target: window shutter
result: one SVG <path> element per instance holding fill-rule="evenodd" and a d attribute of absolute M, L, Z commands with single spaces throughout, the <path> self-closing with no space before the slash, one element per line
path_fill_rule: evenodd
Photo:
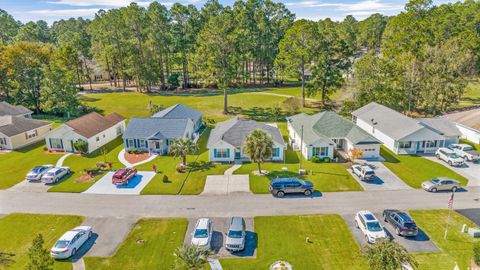
<path fill-rule="evenodd" d="M 49 138 L 49 142 L 50 148 L 53 148 L 51 140 L 51 138 Z"/>
<path fill-rule="evenodd" d="M 228 147 L 226 152 L 227 154 L 226 155 L 228 159 L 230 156 L 230 150 Z"/>
<path fill-rule="evenodd" d="M 127 149 L 129 147 L 128 140 L 129 139 L 125 139 L 125 144 Z"/>
<path fill-rule="evenodd" d="M 214 158 L 217 158 L 217 149 L 214 149 Z"/>

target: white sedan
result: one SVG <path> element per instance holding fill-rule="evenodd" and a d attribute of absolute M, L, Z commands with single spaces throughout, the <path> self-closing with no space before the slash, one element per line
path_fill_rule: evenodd
<path fill-rule="evenodd" d="M 41 181 L 44 183 L 49 184 L 58 182 L 60 180 L 67 175 L 70 174 L 70 168 L 68 167 L 56 167 L 49 170 L 42 176 Z"/>
<path fill-rule="evenodd" d="M 92 228 L 89 226 L 79 226 L 67 232 L 59 238 L 55 244 L 51 249 L 50 253 L 53 258 L 58 259 L 66 259 L 75 255 L 77 252 L 86 241 L 91 238 L 92 234 Z"/>
<path fill-rule="evenodd" d="M 211 243 L 213 231 L 213 228 L 211 220 L 207 218 L 202 218 L 197 221 L 192 236 L 191 244 L 194 245 L 204 248 L 209 249 L 211 248 Z"/>

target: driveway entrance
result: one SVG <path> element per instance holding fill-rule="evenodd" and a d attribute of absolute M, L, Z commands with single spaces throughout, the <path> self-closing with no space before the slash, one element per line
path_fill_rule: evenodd
<path fill-rule="evenodd" d="M 115 172 L 109 172 L 87 190 L 82 193 L 93 194 L 103 194 L 126 195 L 136 195 L 140 194 L 141 190 L 152 180 L 156 173 L 151 171 L 139 171 L 135 177 L 130 180 L 128 185 L 124 186 L 117 186 L 112 183 L 112 177 Z"/>
<path fill-rule="evenodd" d="M 351 169 L 348 170 L 361 186 L 366 190 L 396 190 L 413 189 L 406 184 L 396 175 L 385 166 L 385 165 L 378 161 L 371 161 L 367 163 L 374 171 L 376 175 L 376 179 L 373 181 L 363 181 L 359 179 L 359 177 L 353 174 Z"/>

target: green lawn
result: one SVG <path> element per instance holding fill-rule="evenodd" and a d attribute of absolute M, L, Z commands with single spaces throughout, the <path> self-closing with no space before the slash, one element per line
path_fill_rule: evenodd
<path fill-rule="evenodd" d="M 273 263 L 279 260 L 283 260 L 287 261 L 293 265 L 295 269 L 366 269 L 366 265 L 363 259 L 359 256 L 360 249 L 344 220 L 339 215 L 317 215 L 313 216 L 289 216 L 267 217 L 255 217 L 254 220 L 258 243 L 256 259 L 238 258 L 240 259 L 221 259 L 222 269 L 229 270 L 256 269 L 267 269 Z M 310 243 L 306 243 L 306 237 L 309 237 Z"/>
<path fill-rule="evenodd" d="M 474 80 L 469 83 L 466 88 L 458 105 L 454 106 L 457 107 L 461 107 L 459 108 L 465 107 L 472 106 L 480 104 L 480 81 L 476 80 Z"/>
<path fill-rule="evenodd" d="M 78 177 L 84 174 L 84 169 L 88 168 L 95 167 L 96 162 L 102 162 L 106 159 L 107 162 L 112 162 L 112 169 L 118 169 L 124 166 L 118 161 L 118 153 L 124 148 L 122 138 L 118 138 L 104 146 L 106 150 L 105 158 L 100 149 L 87 156 L 83 156 L 75 154 L 66 158 L 63 165 L 65 166 L 69 166 L 74 173 L 63 181 L 57 184 L 48 190 L 50 192 L 73 192 L 78 193 L 87 190 L 90 186 L 94 184 L 96 180 L 100 179 L 102 175 L 99 175 L 89 182 L 77 182 Z"/>
<path fill-rule="evenodd" d="M 207 175 L 212 175 L 223 174 L 225 170 L 231 166 L 229 165 L 208 162 L 208 150 L 206 146 L 211 129 L 207 128 L 202 134 L 202 135 L 198 142 L 199 147 L 199 151 L 195 154 L 187 156 L 187 161 L 190 165 L 189 169 L 192 170 L 188 173 L 178 173 L 175 169 L 176 164 L 180 163 L 182 159 L 169 156 L 160 156 L 148 163 L 137 166 L 137 169 L 142 170 L 152 170 L 152 165 L 156 164 L 159 171 L 158 173 L 141 192 L 141 194 L 179 194 L 177 193 L 189 195 L 202 193 Z M 168 182 L 163 182 L 164 175 L 168 177 Z"/>
<path fill-rule="evenodd" d="M 381 155 L 387 160 L 382 163 L 412 188 L 421 188 L 421 183 L 435 177 L 448 177 L 460 181 L 463 186 L 467 185 L 468 180 L 445 166 L 441 164 L 416 155 L 396 155 L 388 149 L 383 146 L 381 148 Z"/>
<path fill-rule="evenodd" d="M 0 250 L 6 252 L 16 254 L 13 258 L 16 262 L 7 269 L 25 269 L 25 265 L 28 261 L 28 250 L 31 245 L 32 240 L 36 237 L 37 234 L 41 233 L 45 242 L 45 248 L 49 250 L 60 236 L 67 231 L 81 224 L 83 219 L 77 216 L 44 215 L 24 214 L 11 214 L 0 219 Z M 54 264 L 54 269 L 72 269 L 71 262 L 57 262 Z"/>
<path fill-rule="evenodd" d="M 121 269 L 172 269 L 175 264 L 175 258 L 173 254 L 176 249 L 182 245 L 185 235 L 188 223 L 187 219 L 143 219 L 138 222 L 127 237 L 114 256 L 106 258 L 102 257 L 85 257 L 86 269 L 99 269 L 106 270 L 110 269 L 114 270 Z"/>
<path fill-rule="evenodd" d="M 57 161 L 61 156 L 61 154 L 52 154 L 44 151 L 45 143 L 42 141 L 36 144 L 8 153 L 0 154 L 0 171 L 2 172 L 0 175 L 0 189 L 5 189 L 11 187 L 25 179 L 26 174 L 30 171 L 30 169 L 36 166 L 46 164 L 51 164 L 55 165 Z"/>
<path fill-rule="evenodd" d="M 475 239 L 466 234 L 459 233 L 464 223 L 471 227 L 477 227 L 474 223 L 461 215 L 453 211 L 452 212 L 447 240 L 444 240 L 444 233 L 448 214 L 448 210 L 418 210 L 409 212 L 416 222 L 442 251 L 435 253 L 418 253 L 414 255 L 419 263 L 419 270 L 452 270 L 457 262 L 460 269 L 467 269 L 468 264 L 473 254 L 472 249 L 473 243 L 480 241 L 479 239 Z"/>

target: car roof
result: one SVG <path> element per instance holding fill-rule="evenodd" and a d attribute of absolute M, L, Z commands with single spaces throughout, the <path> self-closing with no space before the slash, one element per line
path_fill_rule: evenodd
<path fill-rule="evenodd" d="M 200 218 L 200 220 L 199 218 L 195 227 L 199 229 L 206 229 L 208 225 L 209 221 L 209 219 L 207 218 Z"/>
<path fill-rule="evenodd" d="M 49 168 L 48 172 L 55 172 L 64 168 L 60 167 L 55 167 L 50 169 Z"/>
<path fill-rule="evenodd" d="M 397 215 L 401 218 L 402 218 L 403 221 L 408 222 L 413 222 L 413 221 L 410 216 L 409 217 L 406 213 L 402 212 L 398 211 L 400 212 L 397 212 Z"/>
<path fill-rule="evenodd" d="M 295 182 L 302 181 L 302 180 L 297 178 L 291 177 L 289 178 L 276 178 L 272 180 L 272 183 L 278 183 Z"/>
<path fill-rule="evenodd" d="M 471 145 L 465 144 L 454 144 L 455 146 L 468 147 L 473 147 Z"/>
<path fill-rule="evenodd" d="M 70 241 L 80 232 L 77 230 L 71 230 L 69 231 L 68 231 L 62 235 L 59 239 L 59 240 Z"/>
<path fill-rule="evenodd" d="M 364 217 L 366 221 L 378 221 L 374 214 L 367 210 L 362 210 L 364 211 L 359 211 L 359 214 Z"/>
<path fill-rule="evenodd" d="M 434 179 L 443 180 L 441 181 L 445 180 L 448 180 L 456 182 L 457 182 L 459 181 L 446 177 L 435 177 L 437 178 L 432 178 Z"/>
<path fill-rule="evenodd" d="M 243 218 L 241 217 L 232 217 L 231 220 L 229 228 L 229 230 L 242 230 L 243 228 Z"/>
<path fill-rule="evenodd" d="M 444 151 L 448 153 L 453 153 L 455 152 L 451 149 L 444 147 L 438 149 Z"/>

